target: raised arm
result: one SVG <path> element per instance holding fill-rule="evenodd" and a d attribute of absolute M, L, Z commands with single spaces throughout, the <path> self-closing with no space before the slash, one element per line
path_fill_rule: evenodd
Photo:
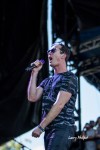
<path fill-rule="evenodd" d="M 28 100 L 32 102 L 35 102 L 39 100 L 42 95 L 43 91 L 43 88 L 42 87 L 38 87 L 36 86 L 38 73 L 42 67 L 44 65 L 39 63 L 41 62 L 38 60 L 37 59 L 34 63 L 37 67 L 33 69 L 31 75 L 28 87 L 27 92 Z"/>

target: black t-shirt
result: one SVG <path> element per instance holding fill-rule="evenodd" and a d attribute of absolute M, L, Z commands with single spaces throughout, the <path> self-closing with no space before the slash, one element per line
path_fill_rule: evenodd
<path fill-rule="evenodd" d="M 57 117 L 49 124 L 47 128 L 50 128 L 63 125 L 73 126 L 75 122 L 74 117 L 75 101 L 76 101 L 77 93 L 77 77 L 72 72 L 68 71 L 67 72 L 55 74 L 54 76 L 46 78 L 46 79 L 41 82 L 39 86 L 41 86 L 43 89 L 43 94 L 42 111 L 42 120 L 45 117 L 50 110 L 52 106 L 55 102 L 59 91 L 65 91 L 71 93 L 72 95 L 69 101 L 68 100 L 68 104 L 67 102 L 64 107 Z"/>

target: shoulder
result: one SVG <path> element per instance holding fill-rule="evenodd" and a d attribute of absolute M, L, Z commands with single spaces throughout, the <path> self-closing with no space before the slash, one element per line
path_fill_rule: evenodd
<path fill-rule="evenodd" d="M 51 78 L 49 77 L 45 78 L 43 81 L 45 82 L 49 80 Z"/>
<path fill-rule="evenodd" d="M 50 79 L 50 77 L 48 77 L 43 80 L 42 81 L 40 84 L 40 85 L 47 84 L 47 83 Z"/>
<path fill-rule="evenodd" d="M 66 78 L 70 80 L 71 79 L 77 80 L 77 76 L 72 72 L 70 71 L 68 71 L 63 74 L 63 78 Z"/>
<path fill-rule="evenodd" d="M 42 83 L 45 83 L 49 81 L 51 79 L 48 77 L 44 79 L 43 78 Z"/>

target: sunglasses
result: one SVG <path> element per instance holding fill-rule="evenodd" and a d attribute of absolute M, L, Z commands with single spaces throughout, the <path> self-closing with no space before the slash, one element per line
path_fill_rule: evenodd
<path fill-rule="evenodd" d="M 55 53 L 56 49 L 57 48 L 55 48 L 48 50 L 47 53 Z"/>

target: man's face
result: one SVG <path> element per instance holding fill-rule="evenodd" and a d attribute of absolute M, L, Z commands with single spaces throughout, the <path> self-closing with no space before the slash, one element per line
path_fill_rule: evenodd
<path fill-rule="evenodd" d="M 62 61 L 62 54 L 60 53 L 61 45 L 55 45 L 53 46 L 52 46 L 50 50 L 48 52 L 48 57 L 50 66 L 54 67 L 59 66 L 59 65 Z"/>

